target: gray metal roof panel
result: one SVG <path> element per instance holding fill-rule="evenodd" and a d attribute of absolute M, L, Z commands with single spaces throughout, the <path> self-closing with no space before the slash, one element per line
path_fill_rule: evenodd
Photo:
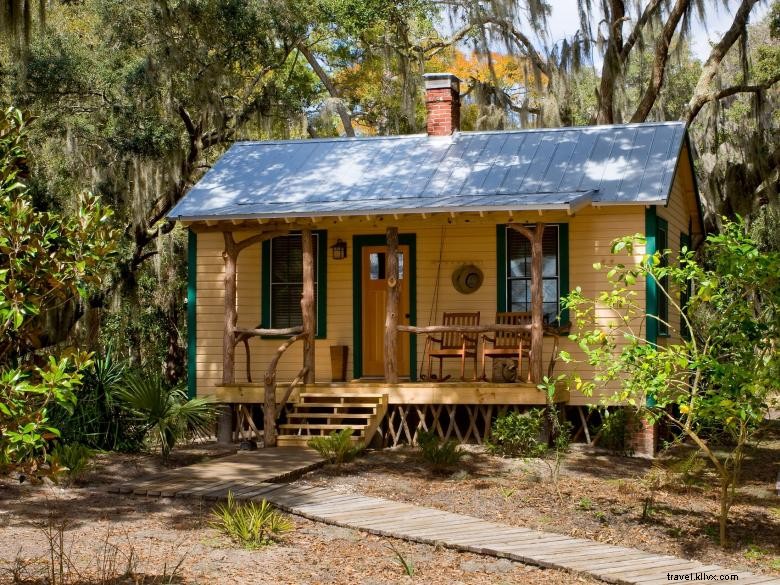
<path fill-rule="evenodd" d="M 449 137 L 410 136 L 235 143 L 174 208 L 168 217 L 194 219 L 215 217 L 340 214 L 393 210 L 398 212 L 428 209 L 451 209 L 515 205 L 526 208 L 568 204 L 569 199 L 586 194 L 599 204 L 665 203 L 686 131 L 682 123 L 661 123 L 518 131 L 457 133 Z"/>

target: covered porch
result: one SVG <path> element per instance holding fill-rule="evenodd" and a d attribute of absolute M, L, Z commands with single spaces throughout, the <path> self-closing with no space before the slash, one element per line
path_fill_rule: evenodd
<path fill-rule="evenodd" d="M 542 239 L 546 224 L 506 223 L 506 227 L 527 238 L 530 246 L 531 322 L 518 325 L 496 324 L 489 313 L 479 325 L 417 325 L 419 288 L 414 243 L 407 224 L 400 222 L 405 236 L 395 224 L 385 228 L 383 235 L 352 236 L 353 265 L 363 260 L 359 244 L 383 253 L 381 277 L 368 284 L 375 288 L 371 302 L 381 301 L 380 321 L 373 326 L 381 372 L 360 372 L 355 355 L 370 351 L 357 323 L 366 320 L 367 311 L 352 307 L 354 336 L 348 350 L 353 354 L 353 373 L 368 375 L 346 376 L 339 382 L 323 382 L 336 373 L 318 371 L 318 335 L 323 332 L 317 286 L 322 290 L 323 280 L 314 267 L 322 259 L 323 244 L 331 243 L 308 223 L 288 218 L 284 221 L 224 222 L 190 225 L 190 230 L 221 236 L 223 270 L 222 369 L 220 382 L 205 392 L 226 406 L 219 430 L 222 440 L 261 439 L 264 445 L 305 443 L 308 437 L 351 425 L 366 443 L 377 434 L 386 445 L 414 441 L 419 430 L 436 430 L 442 437 L 479 442 L 486 440 L 492 418 L 503 411 L 548 404 L 547 394 L 537 388 L 544 375 L 552 375 L 557 351 L 557 331 L 546 326 L 542 294 Z M 240 327 L 238 318 L 246 303 L 239 290 L 239 255 L 288 234 L 299 234 L 301 286 L 300 303 L 301 326 L 287 327 Z M 448 376 L 447 380 L 431 379 L 418 370 L 418 351 L 429 337 L 447 333 L 475 338 L 522 333 L 527 340 L 527 365 L 519 381 L 500 383 L 486 380 Z M 290 369 L 288 357 L 286 374 L 278 375 L 279 365 L 293 347 L 300 349 L 299 365 Z M 359 279 L 353 278 L 353 304 L 367 298 L 358 289 Z M 569 394 L 560 388 L 552 402 L 566 402 Z M 252 375 L 259 361 L 265 364 L 262 377 Z M 484 229 L 494 233 L 496 224 L 487 220 Z M 262 340 L 263 351 L 252 345 L 254 339 Z"/>

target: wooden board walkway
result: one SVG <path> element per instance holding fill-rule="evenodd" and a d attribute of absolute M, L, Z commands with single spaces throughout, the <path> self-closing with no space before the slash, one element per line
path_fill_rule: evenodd
<path fill-rule="evenodd" d="M 234 455 L 223 457 L 184 467 L 173 469 L 135 480 L 113 484 L 108 487 L 108 492 L 152 496 L 173 497 L 187 491 L 199 495 L 207 487 L 215 487 L 219 482 L 227 486 L 234 485 L 238 487 L 265 483 L 291 480 L 323 464 L 322 458 L 313 450 L 296 447 L 280 447 L 273 449 L 259 449 L 255 451 L 241 451 Z"/>
<path fill-rule="evenodd" d="M 667 575 L 695 574 L 684 583 L 712 583 L 727 575 L 737 575 L 739 585 L 780 585 L 778 577 L 732 570 L 719 566 L 571 537 L 560 534 L 504 525 L 467 516 L 363 495 L 338 493 L 328 488 L 271 482 L 298 475 L 320 464 L 322 460 L 310 450 L 278 448 L 240 454 L 168 472 L 146 480 L 111 486 L 109 491 L 139 495 L 221 500 L 231 491 L 237 500 L 267 500 L 283 510 L 312 520 L 379 535 L 512 560 L 543 567 L 561 569 L 592 576 L 610 583 L 638 585 L 661 585 L 675 583 Z"/>

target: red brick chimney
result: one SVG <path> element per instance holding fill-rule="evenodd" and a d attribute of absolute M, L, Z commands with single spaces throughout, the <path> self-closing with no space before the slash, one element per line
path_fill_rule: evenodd
<path fill-rule="evenodd" d="M 427 116 L 427 132 L 429 136 L 447 136 L 460 129 L 460 109 L 459 78 L 449 73 L 428 73 L 423 76 L 425 80 Z"/>

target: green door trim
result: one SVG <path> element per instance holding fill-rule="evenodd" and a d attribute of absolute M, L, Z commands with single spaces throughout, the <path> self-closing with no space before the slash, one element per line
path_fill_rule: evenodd
<path fill-rule="evenodd" d="M 188 265 L 187 298 L 187 390 L 189 398 L 194 398 L 197 393 L 197 368 L 196 357 L 197 323 L 196 305 L 197 301 L 197 235 L 193 230 L 188 228 L 188 247 L 187 251 Z"/>
<path fill-rule="evenodd" d="M 385 235 L 377 234 L 373 235 L 353 235 L 353 369 L 353 376 L 357 379 L 362 378 L 362 248 L 366 246 L 382 246 L 387 244 Z M 409 309 L 410 313 L 409 321 L 411 325 L 416 325 L 417 310 L 416 247 L 416 234 L 399 234 L 399 244 L 409 246 L 410 254 L 407 267 L 409 277 L 410 289 Z M 410 379 L 414 381 L 417 375 L 416 365 L 417 344 L 416 335 L 411 335 L 410 344 Z"/>

